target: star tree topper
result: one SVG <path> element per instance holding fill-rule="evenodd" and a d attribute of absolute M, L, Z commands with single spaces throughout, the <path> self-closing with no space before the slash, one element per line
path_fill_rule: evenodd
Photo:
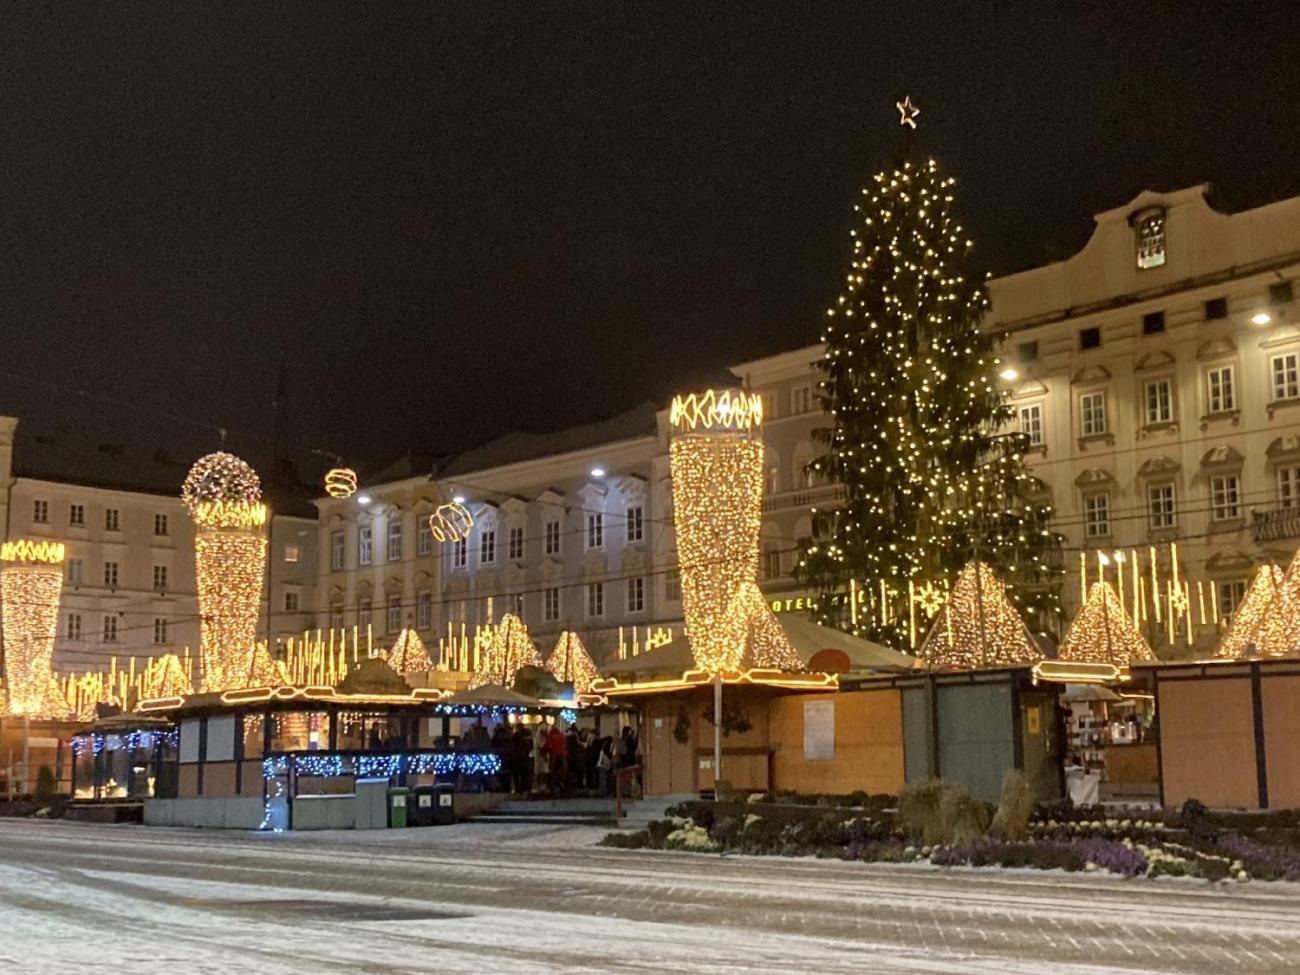
<path fill-rule="evenodd" d="M 909 96 L 905 96 L 905 99 L 901 102 L 896 102 L 896 107 L 900 114 L 900 125 L 909 128 L 916 129 L 917 125 L 915 119 L 920 113 L 919 108 L 912 103 Z"/>

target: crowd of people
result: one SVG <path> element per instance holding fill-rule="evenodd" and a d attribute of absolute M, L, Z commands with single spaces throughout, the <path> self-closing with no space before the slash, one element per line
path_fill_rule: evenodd
<path fill-rule="evenodd" d="M 494 787 L 500 790 L 518 793 L 546 792 L 552 794 L 594 793 L 603 796 L 613 796 L 616 770 L 639 765 L 638 740 L 633 728 L 624 726 L 619 736 L 599 736 L 594 729 L 571 726 L 563 730 L 556 724 L 541 723 L 531 727 L 522 723 L 497 723 L 490 733 L 481 718 L 463 732 L 460 741 L 461 751 L 492 752 L 500 757 L 501 769 Z"/>

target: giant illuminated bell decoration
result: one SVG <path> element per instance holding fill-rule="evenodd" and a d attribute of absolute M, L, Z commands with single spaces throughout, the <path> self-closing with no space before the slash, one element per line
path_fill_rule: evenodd
<path fill-rule="evenodd" d="M 261 683 L 256 650 L 256 636 L 268 544 L 263 532 L 269 512 L 261 500 L 260 480 L 248 464 L 231 454 L 218 452 L 204 456 L 192 466 L 181 495 L 196 524 L 195 555 L 200 621 L 201 678 L 204 691 L 226 690 Z"/>
<path fill-rule="evenodd" d="M 740 391 L 712 391 L 675 398 L 669 411 L 673 434 L 670 452 L 674 518 L 686 629 L 697 667 L 711 673 L 740 671 L 744 666 L 795 668 L 799 662 L 778 624 L 775 630 L 757 617 L 771 613 L 763 599 L 752 599 L 758 572 L 764 461 L 763 442 L 753 437 L 762 423 L 761 398 Z M 768 638 L 757 642 L 751 638 L 762 631 Z"/>
<path fill-rule="evenodd" d="M 52 662 L 58 623 L 63 576 L 64 546 L 57 542 L 13 541 L 0 546 L 0 617 L 5 649 L 5 714 L 46 718 L 65 717 L 70 711 L 54 677 Z"/>

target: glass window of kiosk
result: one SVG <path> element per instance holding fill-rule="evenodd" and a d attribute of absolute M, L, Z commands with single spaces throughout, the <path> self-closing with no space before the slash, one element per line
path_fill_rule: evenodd
<path fill-rule="evenodd" d="M 272 715 L 272 751 L 278 752 L 295 751 L 322 751 L 329 749 L 330 733 L 330 716 L 325 712 L 285 711 Z"/>

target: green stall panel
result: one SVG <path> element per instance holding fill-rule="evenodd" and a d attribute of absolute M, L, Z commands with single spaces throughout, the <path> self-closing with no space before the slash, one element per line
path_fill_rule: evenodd
<path fill-rule="evenodd" d="M 989 683 L 939 684 L 936 689 L 939 737 L 939 773 L 942 778 L 965 784 L 976 798 L 991 802 L 998 802 L 1005 770 L 1016 767 L 1015 737 L 1017 732 L 1012 709 L 1012 687 L 1009 680 Z"/>
<path fill-rule="evenodd" d="M 905 766 L 905 781 L 909 784 L 925 782 L 934 777 L 933 758 L 932 722 L 930 708 L 930 697 L 927 684 L 901 688 Z"/>

